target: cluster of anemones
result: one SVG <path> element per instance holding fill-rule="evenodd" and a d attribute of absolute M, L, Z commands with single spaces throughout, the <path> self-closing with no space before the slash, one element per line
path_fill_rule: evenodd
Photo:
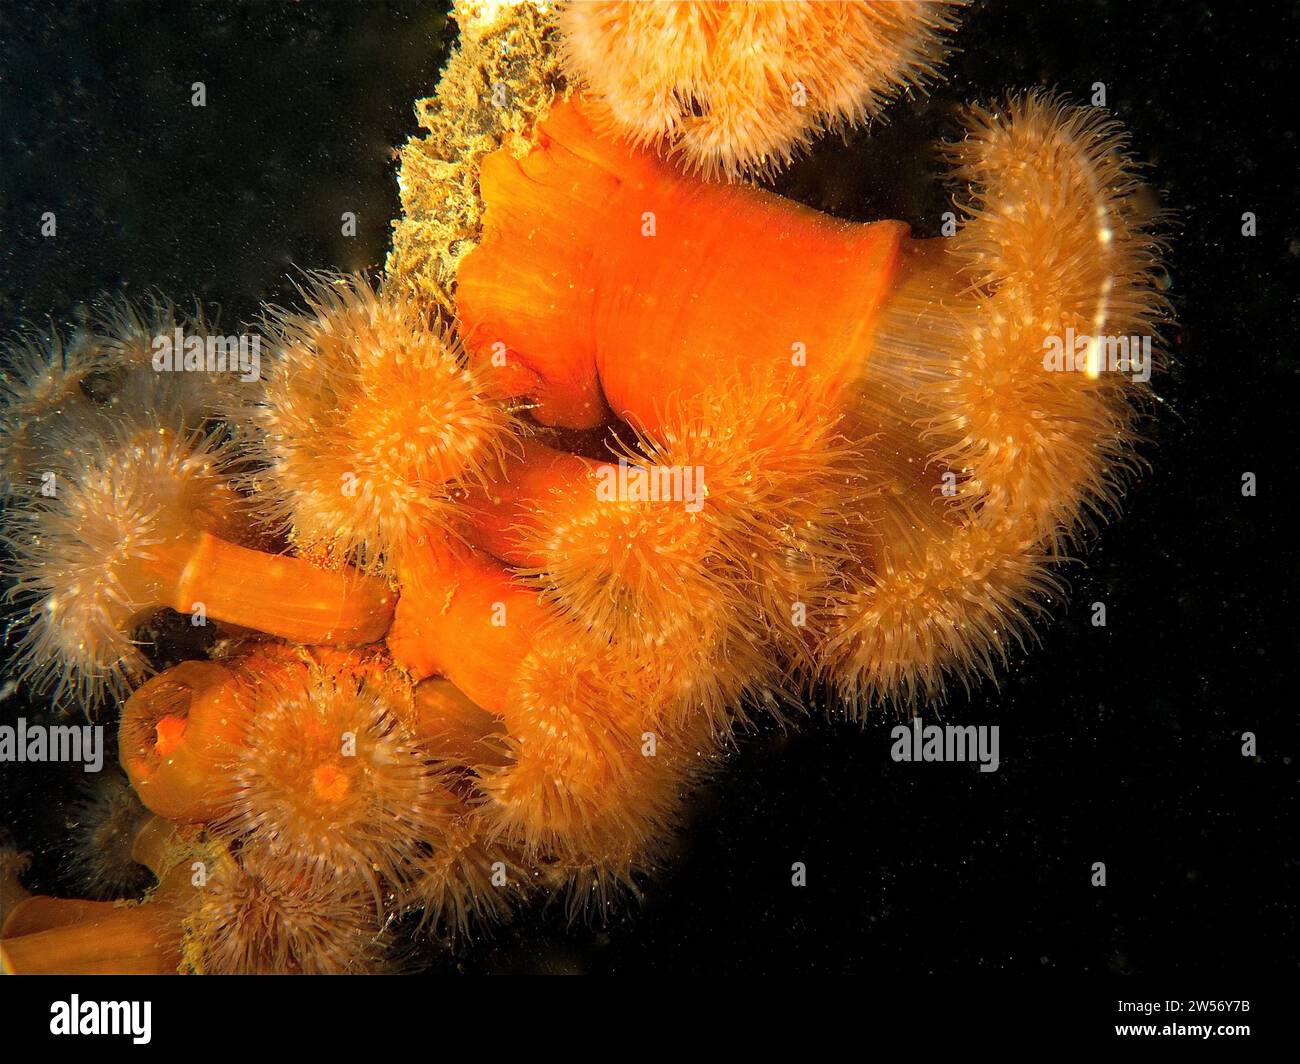
<path fill-rule="evenodd" d="M 1130 464 L 1142 386 L 1104 367 L 1049 373 L 1045 337 L 1149 333 L 1163 308 L 1151 282 L 1156 252 L 1114 129 L 1102 117 L 1035 94 L 971 113 L 967 136 L 948 150 L 967 195 L 965 224 L 953 238 L 914 241 L 901 222 L 848 225 L 747 186 L 704 182 L 675 163 L 692 130 L 673 132 L 662 156 L 600 131 L 611 103 L 557 100 L 521 152 L 503 147 L 480 165 L 483 228 L 456 275 L 457 330 L 402 286 L 328 275 L 307 280 L 300 312 L 269 310 L 261 329 L 271 358 L 254 385 L 149 373 L 148 338 L 176 327 L 172 310 L 117 314 L 76 348 L 29 342 L 7 380 L 0 449 L 12 503 L 5 520 L 13 598 L 21 607 L 20 676 L 88 709 L 123 700 L 118 752 L 139 807 L 118 802 L 107 844 L 152 870 L 158 884 L 139 905 L 21 899 L 3 923 L 5 964 L 18 970 L 375 971 L 390 963 L 393 922 L 415 912 L 442 931 L 470 932 L 538 892 L 563 896 L 572 912 L 602 906 L 654 864 L 683 813 L 687 790 L 749 714 L 782 712 L 813 683 L 830 688 L 849 711 L 942 697 L 949 683 L 991 673 L 1059 586 L 1050 566 L 1079 529 L 1113 503 Z M 889 87 L 912 81 L 944 16 L 933 4 L 918 25 L 826 10 L 913 58 L 806 128 L 855 117 Z M 206 657 L 155 674 L 139 630 L 164 607 L 222 631 Z M 725 82 L 744 21 L 715 4 L 706 17 L 669 4 L 715 59 L 700 69 Z M 583 23 L 618 5 L 568 6 L 565 25 L 573 62 L 581 62 Z M 774 25 L 759 24 L 765 64 L 780 54 Z M 799 135 L 755 158 L 782 159 Z"/>

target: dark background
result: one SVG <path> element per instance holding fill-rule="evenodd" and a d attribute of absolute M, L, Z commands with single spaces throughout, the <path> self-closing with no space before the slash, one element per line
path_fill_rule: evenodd
<path fill-rule="evenodd" d="M 887 717 L 858 726 L 813 715 L 791 734 L 766 727 L 749 736 L 699 801 L 677 858 L 634 905 L 602 928 L 567 927 L 560 912 L 528 911 L 490 940 L 430 962 L 434 970 L 635 972 L 1114 973 L 1188 977 L 1224 993 L 1275 968 L 1296 972 L 1297 827 L 1297 567 L 1294 543 L 1297 281 L 1295 65 L 1300 14 L 1295 4 L 988 0 L 965 15 L 944 85 L 892 107 L 888 126 L 827 145 L 780 180 L 782 191 L 849 218 L 900 217 L 931 233 L 948 203 L 928 144 L 953 130 L 955 104 L 1042 83 L 1084 102 L 1100 80 L 1171 216 L 1170 295 L 1178 309 L 1144 476 L 1081 564 L 1069 566 L 1070 604 L 1000 679 L 942 709 L 943 720 L 1001 726 L 1001 771 L 980 775 L 973 765 L 893 765 Z M 0 0 L 0 331 L 11 332 L 22 318 L 75 322 L 98 293 L 158 291 L 222 311 L 222 322 L 251 319 L 261 301 L 292 302 L 291 267 L 359 269 L 382 264 L 397 203 L 393 148 L 416 131 L 411 102 L 431 91 L 447 49 L 439 3 L 40 3 Z M 7 765 L 0 818 L 37 857 L 31 886 L 55 890 L 61 803 L 43 774 L 39 796 Z M 39 214 L 57 211 L 59 239 L 38 238 Z M 358 237 L 338 235 L 343 210 L 359 213 Z M 191 82 L 207 83 L 208 107 L 190 107 Z M 1091 627 L 1089 604 L 1107 603 L 1108 627 Z M 1258 735 L 1259 757 L 1241 756 L 1241 732 Z M 807 863 L 808 886 L 790 886 L 791 862 Z M 1243 472 L 1258 474 L 1259 497 L 1241 497 Z M 1108 886 L 1090 887 L 1092 862 L 1106 862 Z M 1258 237 L 1241 236 L 1242 212 L 1258 215 Z M 3 704 L 6 720 L 24 711 L 18 695 Z"/>

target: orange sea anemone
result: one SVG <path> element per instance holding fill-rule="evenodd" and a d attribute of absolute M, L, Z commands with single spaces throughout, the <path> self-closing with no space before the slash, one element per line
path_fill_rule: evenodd
<path fill-rule="evenodd" d="M 505 753 L 504 763 L 481 764 L 473 786 L 490 800 L 479 809 L 492 836 L 520 850 L 530 862 L 564 860 L 600 868 L 615 881 L 626 878 L 638 860 L 645 860 L 681 800 L 682 774 L 701 751 L 692 745 L 689 755 L 675 737 L 702 729 L 697 743 L 712 751 L 711 722 L 705 715 L 693 716 L 688 728 L 678 724 L 677 693 L 668 680 L 672 670 L 649 661 L 629 662 L 608 648 L 601 652 L 580 634 L 566 637 L 551 608 L 491 559 L 462 551 L 429 558 L 408 570 L 389 642 L 396 662 L 418 675 L 442 674 L 480 706 L 503 721 L 497 748 Z"/>
<path fill-rule="evenodd" d="M 212 662 L 189 660 L 148 680 L 124 703 L 119 730 L 119 759 L 141 801 L 156 814 L 181 822 L 203 822 L 213 817 L 231 788 L 224 771 L 243 739 L 253 710 L 251 678 L 243 670 Z M 278 671 L 278 662 L 264 661 L 262 671 Z"/>
<path fill-rule="evenodd" d="M 112 974 L 175 974 L 181 955 L 183 905 L 190 898 L 189 867 L 173 867 L 143 902 L 134 903 L 31 896 L 12 908 L 0 929 L 0 972 L 7 974 L 52 974 L 75 975 Z"/>
<path fill-rule="evenodd" d="M 807 673 L 811 670 L 815 634 L 830 624 L 829 595 L 838 566 L 847 556 L 844 539 L 811 534 L 849 512 L 858 489 L 852 454 L 835 432 L 835 419 L 782 399 L 766 400 L 737 388 L 687 406 L 675 406 L 662 442 L 645 435 L 612 447 L 606 461 L 586 459 L 531 441 L 467 508 L 467 537 L 508 563 L 553 606 L 556 623 L 590 634 L 594 646 L 660 671 L 684 713 L 703 713 L 725 732 L 744 692 L 770 691 L 782 684 L 774 644 Z"/>
<path fill-rule="evenodd" d="M 233 456 L 230 444 L 215 436 L 181 436 L 164 429 L 132 430 L 123 426 L 79 442 L 80 455 L 58 471 L 53 490 L 6 514 L 4 535 L 13 552 L 9 597 L 22 605 L 23 634 L 18 647 L 17 673 L 43 687 L 53 687 L 56 699 L 74 694 L 81 705 L 94 706 L 111 695 L 122 696 L 149 671 L 132 631 L 139 622 L 163 607 L 304 642 L 368 642 L 384 634 L 392 614 L 388 586 L 354 572 L 321 570 L 302 558 L 264 554 L 230 541 L 242 528 L 242 502 L 227 484 Z"/>
<path fill-rule="evenodd" d="M 208 823 L 231 840 L 254 839 L 288 879 L 343 879 L 367 885 L 374 895 L 403 881 L 405 862 L 439 841 L 444 823 L 463 812 L 442 754 L 452 733 L 462 738 L 458 749 L 470 750 L 463 736 L 469 718 L 452 698 L 426 695 L 417 702 L 410 685 L 370 654 L 318 651 L 269 646 L 228 662 L 186 662 L 148 681 L 125 705 L 120 733 L 121 762 L 148 807 L 176 821 Z"/>
<path fill-rule="evenodd" d="M 488 798 L 476 787 L 481 774 L 512 762 L 499 722 L 442 681 L 428 681 L 415 691 L 379 650 L 360 652 L 267 645 L 227 662 L 185 662 L 148 682 L 126 703 L 120 749 L 133 782 L 151 805 L 193 825 L 153 818 L 136 834 L 131 854 L 161 880 L 141 904 L 121 909 L 53 899 L 23 904 L 23 920 L 5 931 L 4 955 L 11 970 L 61 972 L 117 971 L 222 973 L 373 972 L 387 968 L 390 920 L 413 907 L 422 910 L 426 924 L 460 935 L 481 928 L 530 891 L 534 879 L 481 815 Z"/>
<path fill-rule="evenodd" d="M 188 974 L 301 974 L 314 975 L 373 974 L 386 970 L 390 937 L 368 894 L 353 881 L 300 875 L 286 881 L 274 857 L 262 847 L 244 847 L 237 857 L 222 853 L 185 910 L 183 918 L 184 937 L 179 968 Z"/>
<path fill-rule="evenodd" d="M 738 594 L 728 586 L 728 575 L 711 562 L 711 535 L 703 511 L 706 486 L 693 467 L 659 467 L 626 453 L 601 463 L 554 450 L 532 439 L 485 492 L 487 498 L 470 502 L 469 536 L 521 571 L 561 615 L 604 642 L 612 642 L 632 653 L 646 653 L 680 639 L 697 624 L 701 613 L 736 609 Z"/>
<path fill-rule="evenodd" d="M 971 183 L 970 220 L 953 239 L 912 240 L 901 223 L 845 224 L 757 190 L 693 183 L 654 158 L 599 137 L 580 107 L 559 104 L 538 128 L 533 150 L 520 159 L 502 151 L 485 160 L 481 185 L 488 208 L 483 242 L 462 264 L 458 296 L 472 358 L 504 351 L 512 387 L 535 398 L 540 419 L 580 428 L 615 414 L 662 448 L 674 437 L 673 408 L 732 393 L 791 404 L 814 423 L 821 416 L 861 459 L 853 491 L 804 527 L 805 541 L 837 538 L 856 560 L 839 559 L 822 653 L 826 674 L 848 698 L 868 701 L 942 691 L 943 675 L 987 672 L 1053 582 L 1043 569 L 1065 535 L 1108 505 L 1129 473 L 1146 376 L 1109 357 L 1130 340 L 1146 351 L 1165 309 L 1154 283 L 1159 247 L 1113 126 L 1098 114 L 1035 93 L 971 115 L 969 137 L 951 149 L 959 177 Z M 1078 335 L 1088 343 L 1051 363 L 1045 355 Z M 895 618 L 903 626 L 884 639 L 872 618 Z"/>
<path fill-rule="evenodd" d="M 337 880 L 285 879 L 267 875 L 266 855 L 256 846 L 244 846 L 237 853 L 200 834 L 178 835 L 163 821 L 152 822 L 142 830 L 136 853 L 160 877 L 157 886 L 139 903 L 98 902 L 37 896 L 19 903 L 5 922 L 0 943 L 0 967 L 9 974 L 352 974 L 385 970 L 389 939 L 367 894 Z"/>
<path fill-rule="evenodd" d="M 695 469 L 703 491 L 700 516 L 709 533 L 704 564 L 716 582 L 737 588 L 736 614 L 750 642 L 765 648 L 778 647 L 785 660 L 804 676 L 811 668 L 816 644 L 827 632 L 830 599 L 843 567 L 856 561 L 851 535 L 826 535 L 826 530 L 851 525 L 874 486 L 862 471 L 862 446 L 850 439 L 838 412 L 779 393 L 766 393 L 742 381 L 729 381 L 687 400 L 670 401 L 656 418 L 657 431 L 637 433 L 637 449 L 628 456 L 656 469 Z M 701 609 L 696 624 L 710 613 Z"/>
<path fill-rule="evenodd" d="M 419 546 L 449 526 L 458 499 L 500 462 L 510 435 L 510 418 L 488 397 L 482 375 L 465 367 L 456 339 L 409 298 L 375 291 L 363 278 L 317 278 L 305 291 L 307 314 L 274 313 L 268 321 L 276 356 L 266 372 L 263 394 L 251 417 L 262 441 L 256 453 L 267 466 L 256 478 L 261 508 L 288 531 L 301 551 L 339 553 L 373 569 L 401 550 Z"/>
<path fill-rule="evenodd" d="M 493 835 L 520 849 L 530 864 L 586 870 L 586 876 L 559 879 L 581 909 L 589 900 L 605 905 L 620 887 L 634 886 L 636 874 L 651 868 L 683 817 L 688 787 L 717 754 L 708 719 L 699 716 L 682 725 L 647 706 L 655 701 L 614 665 L 552 647 L 537 650 L 523 666 L 508 713 L 510 764 L 482 774 L 478 785 L 490 800 L 481 811 Z M 588 884 L 595 888 L 590 900 L 579 895 Z"/>
<path fill-rule="evenodd" d="M 918 509 L 880 510 L 864 552 L 870 563 L 849 574 L 831 609 L 836 618 L 820 651 L 823 672 L 853 715 L 884 701 L 909 706 L 944 700 L 950 678 L 968 689 L 977 678 L 995 679 L 1011 648 L 1024 648 L 1050 603 L 1063 597 L 1064 586 L 1051 570 L 1051 557 L 1022 522 L 956 524 L 940 513 L 927 513 L 912 525 L 904 525 L 909 516 L 917 519 Z"/>
<path fill-rule="evenodd" d="M 840 625 L 825 648 L 827 673 L 850 700 L 865 704 L 900 695 L 910 700 L 943 697 L 946 677 L 992 676 L 1010 646 L 1030 636 L 1034 620 L 1064 589 L 1049 565 L 1080 528 L 1094 526 L 1112 510 L 1137 465 L 1133 450 L 1153 364 L 1153 339 L 1168 310 L 1155 285 L 1161 244 L 1150 234 L 1154 213 L 1139 194 L 1114 124 L 1094 110 L 1068 108 L 1048 96 L 1014 96 L 997 110 L 974 109 L 967 138 L 948 149 L 961 178 L 971 183 L 970 220 L 949 241 L 912 242 L 899 257 L 893 290 L 878 318 L 872 350 L 858 372 L 851 413 L 883 443 L 870 453 L 885 493 L 865 510 L 868 532 L 859 538 L 869 565 L 848 572 Z"/>
<path fill-rule="evenodd" d="M 222 775 L 228 786 L 213 823 L 223 836 L 255 839 L 278 875 L 290 881 L 362 883 L 378 899 L 385 885 L 401 884 L 406 875 L 405 863 L 425 845 L 437 845 L 444 825 L 462 806 L 448 786 L 452 782 L 409 725 L 401 701 L 409 696 L 403 684 L 368 680 L 342 660 L 305 661 L 255 673 L 249 699 L 256 705 Z"/>
<path fill-rule="evenodd" d="M 559 16 L 566 72 L 589 92 L 598 122 L 638 145 L 652 145 L 681 159 L 684 166 L 709 178 L 769 173 L 786 163 L 817 134 L 862 123 L 877 116 L 891 97 L 932 77 L 942 57 L 941 34 L 952 27 L 959 3 L 793 0 L 710 0 L 704 3 L 674 0 L 578 0 L 562 4 Z"/>
<path fill-rule="evenodd" d="M 848 224 L 751 187 L 705 185 L 677 174 L 657 158 L 599 137 L 583 110 L 571 103 L 556 106 L 537 130 L 535 146 L 522 160 L 503 150 L 484 159 L 480 183 L 487 210 L 483 239 L 459 269 L 458 305 L 472 362 L 500 362 L 502 385 L 534 399 L 533 415 L 545 423 L 585 429 L 614 415 L 656 437 L 674 402 L 689 402 L 744 381 L 752 395 L 798 394 L 812 404 L 826 388 L 841 386 L 868 345 L 907 228 L 902 222 Z"/>
<path fill-rule="evenodd" d="M 490 825 L 481 808 L 476 806 L 447 829 L 437 847 L 418 858 L 404 898 L 420 913 L 421 925 L 444 940 L 462 941 L 482 932 L 503 919 L 534 890 L 534 876 L 515 851 L 491 835 Z"/>
<path fill-rule="evenodd" d="M 964 278 L 977 286 L 970 316 L 958 311 L 966 342 L 956 358 L 950 342 L 916 354 L 913 372 L 926 382 L 922 398 L 935 408 L 926 436 L 943 444 L 940 459 L 967 472 L 960 495 L 966 508 L 1027 511 L 1039 530 L 1071 530 L 1091 515 L 1106 518 L 1135 467 L 1131 449 L 1153 365 L 1152 337 L 1170 311 L 1157 283 L 1163 244 L 1151 231 L 1159 216 L 1123 153 L 1128 141 L 1118 123 L 1098 109 L 1069 107 L 1049 95 L 1012 95 L 1003 105 L 970 109 L 967 136 L 946 148 L 957 178 L 969 192 L 964 206 L 969 218 L 950 243 Z M 945 311 L 933 307 L 930 317 L 943 321 Z"/>

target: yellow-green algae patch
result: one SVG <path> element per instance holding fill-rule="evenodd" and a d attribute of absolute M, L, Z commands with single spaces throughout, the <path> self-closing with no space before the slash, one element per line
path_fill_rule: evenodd
<path fill-rule="evenodd" d="M 439 308 L 446 316 L 454 316 L 455 278 L 460 261 L 475 247 L 481 235 L 483 206 L 479 190 L 479 165 L 485 155 L 503 146 L 521 156 L 528 148 L 530 131 L 565 87 L 558 54 L 554 4 L 535 0 L 455 0 L 452 13 L 460 28 L 459 40 L 432 96 L 415 102 L 417 120 L 427 134 L 409 139 L 402 151 L 398 180 L 403 216 L 393 223 L 393 244 L 386 263 L 387 280 Z"/>

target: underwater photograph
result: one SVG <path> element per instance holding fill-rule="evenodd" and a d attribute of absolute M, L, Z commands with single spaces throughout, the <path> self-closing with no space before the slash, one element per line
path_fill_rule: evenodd
<path fill-rule="evenodd" d="M 1300 871 L 1296 489 L 1300 3 L 1170 0 L 0 0 L 0 968 L 63 979 L 0 981 L 27 1035 L 167 1045 L 200 994 L 270 1017 L 254 983 L 115 978 L 170 975 L 865 977 L 864 1022 L 924 1015 L 942 983 L 965 987 L 1004 1040 L 1060 1015 L 1050 1043 L 1263 1040 L 1283 1029 L 1266 995 L 1295 998 Z M 420 982 L 276 982 L 302 1008 L 414 1000 Z"/>

